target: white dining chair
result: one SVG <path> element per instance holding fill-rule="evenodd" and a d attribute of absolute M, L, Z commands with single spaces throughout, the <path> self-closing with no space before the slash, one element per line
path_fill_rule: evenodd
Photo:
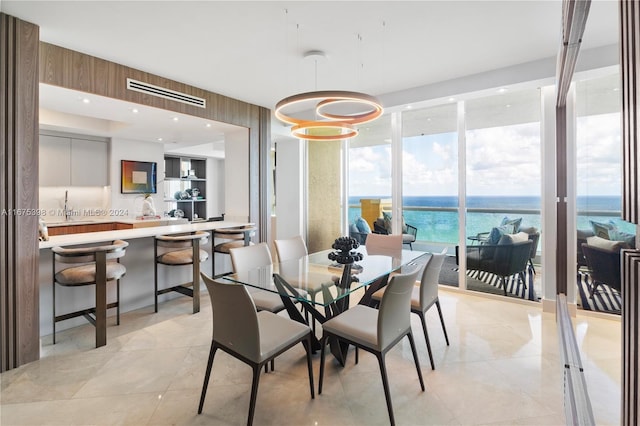
<path fill-rule="evenodd" d="M 437 308 L 445 338 L 447 346 L 449 346 L 449 341 L 443 317 L 438 295 L 439 279 L 440 272 L 448 249 L 444 248 L 441 253 L 433 253 L 424 268 L 421 276 L 420 285 L 413 288 L 411 298 L 411 312 L 418 315 L 420 317 L 430 360 L 432 371 L 435 367 L 430 342 L 428 335 L 425 316 L 428 309 L 435 305 Z M 372 298 L 380 303 L 387 287 L 383 287 L 372 295 Z"/>
<path fill-rule="evenodd" d="M 220 349 L 252 367 L 253 375 L 247 424 L 252 426 L 254 415 L 261 369 L 278 356 L 299 343 L 303 343 L 306 353 L 311 398 L 314 399 L 313 371 L 311 357 L 311 331 L 308 326 L 284 317 L 265 311 L 258 312 L 245 286 L 239 284 L 216 282 L 202 272 L 203 279 L 208 290 L 212 306 L 213 333 L 211 345 L 197 414 L 202 413 L 216 350 Z"/>
<path fill-rule="evenodd" d="M 278 239 L 274 240 L 277 257 L 280 262 L 302 258 L 308 254 L 307 246 L 303 238 L 299 235 L 294 237 L 286 239 Z"/>
<path fill-rule="evenodd" d="M 400 251 L 402 248 L 402 235 L 389 235 L 372 233 L 367 236 L 365 246 L 369 255 L 384 254 L 395 251 Z"/>
<path fill-rule="evenodd" d="M 395 424 L 384 355 L 406 336 L 409 340 L 422 391 L 425 389 L 410 323 L 410 306 L 412 289 L 421 268 L 417 266 L 411 273 L 393 275 L 378 309 L 362 305 L 357 305 L 330 319 L 323 324 L 323 334 L 321 344 L 321 357 L 319 387 L 318 394 L 322 393 L 324 371 L 326 342 L 330 338 L 335 338 L 374 354 L 378 360 L 381 373 L 389 417 L 392 425 Z"/>

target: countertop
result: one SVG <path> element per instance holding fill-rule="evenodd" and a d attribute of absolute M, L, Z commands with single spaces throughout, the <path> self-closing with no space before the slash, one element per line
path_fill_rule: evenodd
<path fill-rule="evenodd" d="M 49 222 L 45 221 L 46 227 L 56 227 L 80 225 L 85 225 L 107 223 L 119 223 L 135 225 L 144 224 L 148 227 L 148 224 L 168 225 L 172 223 L 188 223 L 188 220 L 184 218 L 169 218 L 151 217 L 143 219 L 139 219 L 127 217 L 122 217 L 112 216 L 108 217 L 100 216 L 101 217 L 89 218 L 76 218 L 66 221 L 55 221 Z"/>
<path fill-rule="evenodd" d="M 204 221 L 202 222 L 171 225 L 143 227 L 130 229 L 72 234 L 55 236 L 51 236 L 48 241 L 42 241 L 38 244 L 40 249 L 44 249 L 59 246 L 64 246 L 95 243 L 110 241 L 117 239 L 124 240 L 151 237 L 158 235 L 172 234 L 197 231 L 209 231 L 215 229 L 221 228 L 242 227 L 256 224 L 245 222 L 221 221 L 214 221 L 210 222 Z"/>

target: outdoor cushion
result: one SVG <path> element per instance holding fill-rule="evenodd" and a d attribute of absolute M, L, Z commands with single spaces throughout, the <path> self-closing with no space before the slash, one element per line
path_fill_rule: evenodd
<path fill-rule="evenodd" d="M 527 241 L 530 235 L 525 232 L 519 232 L 515 234 L 505 234 L 503 235 L 498 243 L 499 245 L 510 244 Z"/>
<path fill-rule="evenodd" d="M 356 232 L 364 233 L 369 234 L 367 233 L 371 233 L 371 229 L 369 225 L 362 217 L 358 217 L 355 221 L 355 223 L 357 230 Z"/>
<path fill-rule="evenodd" d="M 494 245 L 498 244 L 501 238 L 505 234 L 513 234 L 513 224 L 508 225 L 503 225 L 496 227 L 492 228 L 488 239 L 487 244 Z"/>
<path fill-rule="evenodd" d="M 502 220 L 500 226 L 506 226 L 511 225 L 513 228 L 511 232 L 509 232 L 510 234 L 516 232 L 517 232 L 520 227 L 522 220 L 522 218 L 510 219 L 511 218 L 505 216 Z"/>
<path fill-rule="evenodd" d="M 608 223 L 598 222 L 591 220 L 590 221 L 592 228 L 595 235 L 604 239 L 609 239 L 609 231 L 616 228 L 614 224 L 610 222 Z"/>
<path fill-rule="evenodd" d="M 615 241 L 619 241 L 624 242 L 629 245 L 630 248 L 635 248 L 636 235 L 628 233 L 621 231 L 616 228 L 608 231 L 609 240 Z"/>
<path fill-rule="evenodd" d="M 624 242 L 618 241 L 611 241 L 607 239 L 602 238 L 596 235 L 597 236 L 587 237 L 587 245 L 591 246 L 605 250 L 615 252 L 613 251 L 618 251 L 623 248 L 629 248 L 628 244 Z"/>

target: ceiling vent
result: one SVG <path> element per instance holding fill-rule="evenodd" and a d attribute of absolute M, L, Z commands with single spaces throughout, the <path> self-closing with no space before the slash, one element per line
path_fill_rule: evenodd
<path fill-rule="evenodd" d="M 189 95 L 179 92 L 157 86 L 146 83 L 129 78 L 127 78 L 127 89 L 151 95 L 162 98 L 171 100 L 202 108 L 206 108 L 206 101 L 205 99 Z"/>

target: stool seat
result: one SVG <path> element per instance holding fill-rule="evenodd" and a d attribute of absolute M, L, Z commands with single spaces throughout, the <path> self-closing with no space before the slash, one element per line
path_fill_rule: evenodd
<path fill-rule="evenodd" d="M 169 252 L 161 255 L 157 258 L 158 263 L 170 265 L 185 265 L 193 263 L 193 252 L 191 248 L 186 249 Z M 199 256 L 200 262 L 206 261 L 209 257 L 208 253 L 204 250 L 200 249 L 199 252 Z"/>
<path fill-rule="evenodd" d="M 96 268 L 95 264 L 89 264 L 87 265 L 72 267 L 65 269 L 55 274 L 55 280 L 58 284 L 66 286 L 77 286 L 95 284 L 96 278 Z M 125 266 L 119 263 L 113 262 L 107 262 L 106 269 L 106 280 L 108 281 L 120 279 L 126 272 Z"/>
<path fill-rule="evenodd" d="M 214 251 L 220 253 L 229 254 L 230 249 L 244 246 L 244 240 L 236 240 L 234 241 L 229 241 L 222 243 L 218 244 L 214 247 Z M 250 241 L 248 245 L 253 245 L 254 243 Z"/>

